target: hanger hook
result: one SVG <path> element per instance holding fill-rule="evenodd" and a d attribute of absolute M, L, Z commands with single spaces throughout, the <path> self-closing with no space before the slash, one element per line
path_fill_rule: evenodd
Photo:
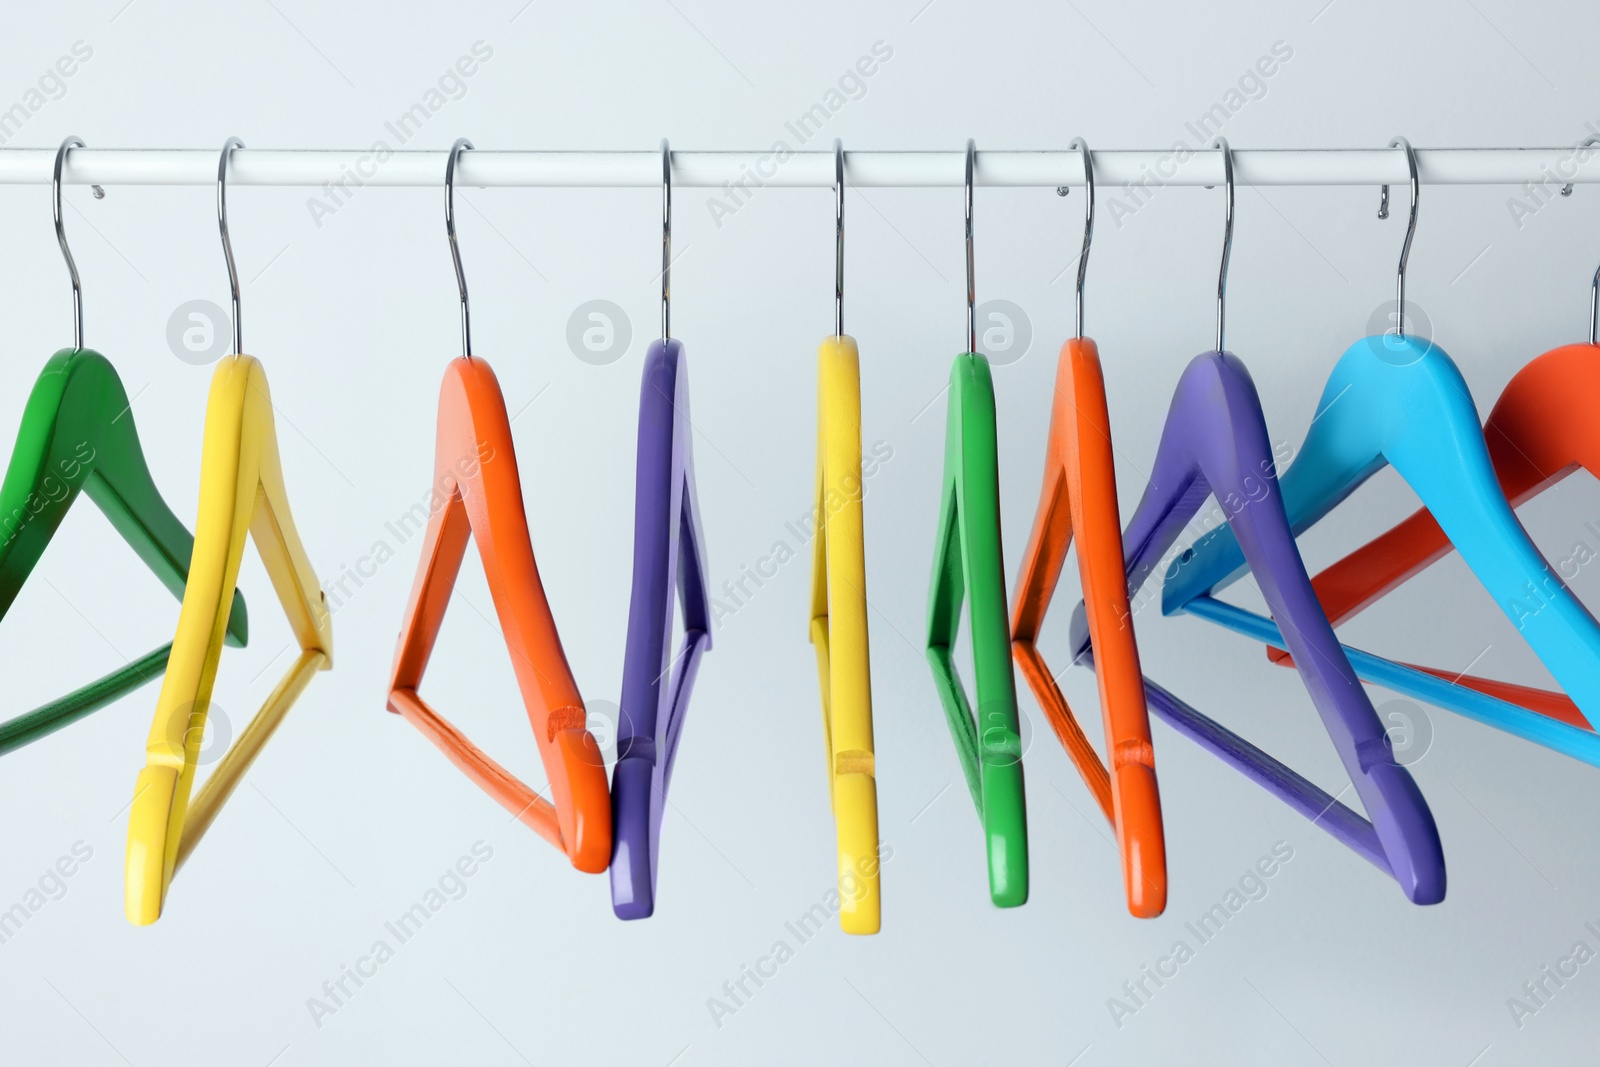
<path fill-rule="evenodd" d="M 458 285 L 460 301 L 463 357 L 468 359 L 472 358 L 468 288 L 466 283 L 457 239 L 453 197 L 455 172 L 461 152 L 465 150 L 473 150 L 474 146 L 468 138 L 456 139 L 449 152 L 445 174 L 445 196 L 447 237 Z"/>
<path fill-rule="evenodd" d="M 1591 306 L 1589 342 L 1591 346 L 1600 345 L 1600 268 L 1597 268 L 1591 287 Z"/>
<path fill-rule="evenodd" d="M 1211 148 L 1221 150 L 1224 170 L 1225 212 L 1224 239 L 1218 279 L 1215 342 L 1215 351 L 1224 352 L 1225 320 L 1225 295 L 1233 238 L 1235 195 L 1234 173 L 1231 149 L 1226 139 L 1219 136 L 1213 142 Z"/>
<path fill-rule="evenodd" d="M 242 354 L 242 339 L 240 290 L 229 230 L 226 200 L 226 176 L 232 152 L 236 149 L 246 147 L 239 137 L 229 137 L 224 144 L 218 165 L 217 190 L 218 219 L 222 245 L 229 276 L 233 326 L 233 342 L 232 355 Z"/>
<path fill-rule="evenodd" d="M 1403 148 L 1408 167 L 1411 198 L 1408 224 L 1397 270 L 1397 299 L 1396 336 L 1404 338 L 1405 320 L 1405 286 L 1407 265 L 1417 224 L 1420 181 L 1415 151 L 1405 137 L 1397 136 L 1389 142 L 1388 148 Z M 1386 183 L 1382 186 L 1378 218 L 1387 219 L 1389 215 L 1389 187 Z"/>
<path fill-rule="evenodd" d="M 1591 136 L 1580 141 L 1576 147 L 1578 149 L 1582 149 L 1595 146 L 1600 145 L 1600 137 Z M 1570 197 L 1574 190 L 1574 183 L 1568 181 L 1560 191 L 1560 195 L 1564 197 Z"/>
<path fill-rule="evenodd" d="M 68 268 L 72 287 L 74 326 L 74 350 L 83 349 L 83 321 L 80 277 L 65 234 L 61 194 L 61 180 L 66 156 L 72 147 L 84 147 L 84 141 L 76 136 L 69 136 L 61 142 L 54 163 L 52 186 L 54 226 L 60 248 Z"/>
<path fill-rule="evenodd" d="M 835 325 L 836 336 L 843 337 L 844 250 L 845 246 L 844 209 L 844 155 L 841 139 L 834 140 L 836 232 Z"/>
<path fill-rule="evenodd" d="M 663 175 L 662 196 L 663 213 L 662 276 L 661 294 L 662 342 L 670 340 L 670 278 L 672 211 L 672 175 L 671 152 L 668 139 L 662 138 L 660 145 Z"/>
<path fill-rule="evenodd" d="M 1092 241 L 1095 206 L 1095 181 L 1091 154 L 1084 138 L 1075 138 L 1069 147 L 1077 149 L 1080 153 L 1084 174 L 1086 203 L 1083 239 L 1078 266 L 1076 286 L 1076 336 L 1081 340 L 1084 335 L 1084 290 L 1087 265 Z"/>
<path fill-rule="evenodd" d="M 977 352 L 976 331 L 973 236 L 973 195 L 976 154 L 975 141 L 969 138 L 966 148 L 964 190 L 965 206 L 965 240 L 967 289 L 966 300 L 967 352 Z"/>

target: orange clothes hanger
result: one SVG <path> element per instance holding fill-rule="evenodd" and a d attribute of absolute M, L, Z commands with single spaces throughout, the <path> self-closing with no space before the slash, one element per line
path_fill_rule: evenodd
<path fill-rule="evenodd" d="M 1086 204 L 1084 238 L 1078 265 L 1076 304 L 1077 336 L 1064 344 L 1059 357 L 1042 489 L 1033 530 L 1019 574 L 1012 629 L 1013 656 L 1053 729 L 1117 834 L 1129 911 L 1138 918 L 1160 916 L 1166 905 L 1167 879 L 1163 824 L 1146 700 L 1127 589 L 1109 421 L 1102 370 L 1095 342 L 1083 336 L 1083 288 L 1092 237 L 1094 202 L 1092 161 L 1085 141 L 1074 139 L 1084 165 Z M 1106 739 L 1115 773 L 1114 779 L 1085 736 L 1035 643 L 1076 531 L 1078 538 L 1078 562 L 1093 647 Z"/>
<path fill-rule="evenodd" d="M 1591 284 L 1590 334 L 1588 342 L 1557 347 L 1528 363 L 1509 381 L 1485 424 L 1484 435 L 1499 484 L 1514 509 L 1581 468 L 1600 477 L 1600 436 L 1593 431 L 1594 413 L 1600 405 L 1600 272 L 1598 268 Z M 1453 550 L 1450 542 L 1426 508 L 1421 510 L 1320 573 L 1312 584 L 1332 624 L 1350 618 Z M 1412 668 L 1586 730 L 1594 728 L 1567 694 L 1425 667 Z M 1292 666 L 1292 657 L 1283 650 L 1269 647 L 1268 654 L 1275 662 Z M 1537 611 L 1542 603 L 1541 591 L 1530 589 L 1526 610 Z"/>
<path fill-rule="evenodd" d="M 471 355 L 467 292 L 456 240 L 453 209 L 453 179 L 459 153 L 473 145 L 463 138 L 453 145 L 445 171 L 447 233 L 460 289 L 464 354 L 450 363 L 440 390 L 435 467 L 436 497 L 412 594 L 403 620 L 387 706 L 417 727 L 462 771 L 518 819 L 564 852 L 579 871 L 604 872 L 611 855 L 611 805 L 603 758 L 586 725 L 586 712 L 565 656 L 535 562 L 525 512 L 509 418 L 499 384 L 489 364 Z M 476 539 L 499 621 L 549 782 L 550 801 L 511 774 L 430 707 L 417 691 L 432 652 L 469 538 Z"/>

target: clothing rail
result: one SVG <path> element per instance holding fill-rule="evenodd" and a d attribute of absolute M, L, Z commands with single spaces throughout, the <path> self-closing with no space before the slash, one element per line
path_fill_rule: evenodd
<path fill-rule="evenodd" d="M 328 184 L 410 187 L 442 185 L 448 151 L 389 150 L 376 145 L 370 150 L 239 149 L 233 154 L 229 184 L 319 187 Z M 462 155 L 457 182 L 476 187 L 656 187 L 662 179 L 659 151 L 508 151 L 484 149 Z M 1542 186 L 1600 183 L 1600 147 L 1573 146 L 1560 148 L 1417 149 L 1419 176 L 1423 184 Z M 1409 177 L 1404 152 L 1396 148 L 1289 150 L 1236 149 L 1233 154 L 1237 182 L 1261 186 L 1315 186 L 1405 184 Z M 834 154 L 827 150 L 794 152 L 672 151 L 672 180 L 676 187 L 831 187 L 834 180 Z M 203 149 L 74 148 L 67 157 L 62 181 L 79 185 L 210 185 L 216 182 L 220 147 Z M 1100 150 L 1092 153 L 1097 182 L 1104 186 L 1151 185 L 1211 186 L 1222 183 L 1222 162 L 1218 151 L 1186 148 L 1163 151 Z M 846 148 L 846 184 L 863 187 L 962 187 L 964 178 L 964 151 L 852 151 Z M 974 183 L 981 186 L 1050 187 L 1084 184 L 1080 155 L 1072 150 L 1016 151 L 979 149 Z M 49 184 L 56 151 L 52 148 L 0 148 L 0 184 Z"/>

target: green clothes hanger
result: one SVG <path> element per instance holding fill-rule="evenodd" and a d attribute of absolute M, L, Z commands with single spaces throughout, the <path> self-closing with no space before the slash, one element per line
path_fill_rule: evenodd
<path fill-rule="evenodd" d="M 162 499 L 144 458 L 125 388 L 113 367 L 101 354 L 82 347 L 81 286 L 61 221 L 60 176 L 67 151 L 83 141 L 68 137 L 57 154 L 54 175 L 54 216 L 57 235 L 73 283 L 75 347 L 57 352 L 43 368 L 28 399 L 14 449 L 0 489 L 0 618 L 4 618 L 80 491 L 100 507 L 120 535 L 178 599 L 183 596 L 193 544 L 192 536 Z M 8 753 L 111 703 L 161 674 L 171 647 L 167 644 L 59 699 L 0 725 L 0 754 Z M 244 600 L 235 592 L 226 638 L 228 645 L 243 646 L 248 638 Z"/>
<path fill-rule="evenodd" d="M 991 900 L 1000 907 L 1013 907 L 1027 902 L 1028 866 L 1025 800 L 1016 694 L 1013 675 L 1001 539 L 995 402 L 989 363 L 976 349 L 972 238 L 972 197 L 975 145 L 969 139 L 965 164 L 968 352 L 957 356 L 951 369 L 941 510 L 928 617 L 927 654 L 965 776 L 986 832 Z M 953 660 L 964 592 L 969 595 L 978 718 L 976 722 Z"/>

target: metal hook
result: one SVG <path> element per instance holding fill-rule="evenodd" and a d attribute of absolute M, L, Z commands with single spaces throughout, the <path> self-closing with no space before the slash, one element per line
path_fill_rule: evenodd
<path fill-rule="evenodd" d="M 463 358 L 472 358 L 470 330 L 469 296 L 458 245 L 455 222 L 453 194 L 455 172 L 460 154 L 464 150 L 474 150 L 474 144 L 464 137 L 455 141 L 449 152 L 445 174 L 445 196 L 447 237 L 457 280 L 460 300 Z"/>
<path fill-rule="evenodd" d="M 239 137 L 229 137 L 223 147 L 218 167 L 217 191 L 218 218 L 222 245 L 229 276 L 233 324 L 233 342 L 232 355 L 242 354 L 242 337 L 239 282 L 231 242 L 227 216 L 226 195 L 226 177 L 232 151 L 246 146 Z"/>
<path fill-rule="evenodd" d="M 1591 136 L 1579 142 L 1575 149 L 1579 150 L 1590 147 L 1600 145 L 1600 138 Z M 1570 197 L 1574 190 L 1574 185 L 1571 181 L 1564 185 L 1560 191 L 1560 195 L 1564 197 Z"/>
<path fill-rule="evenodd" d="M 1225 204 L 1225 220 L 1223 248 L 1218 278 L 1215 345 L 1215 351 L 1224 352 L 1225 308 L 1225 298 L 1227 278 L 1230 263 L 1233 234 L 1235 195 L 1234 173 L 1230 147 L 1226 139 L 1218 136 L 1210 147 L 1221 150 L 1224 170 Z"/>
<path fill-rule="evenodd" d="M 836 138 L 834 142 L 835 166 L 836 254 L 835 332 L 838 337 L 843 337 L 844 250 L 845 246 L 844 213 L 844 154 L 841 140 Z"/>
<path fill-rule="evenodd" d="M 967 293 L 966 309 L 967 335 L 967 352 L 977 352 L 976 333 L 973 235 L 973 195 L 976 149 L 974 140 L 968 139 L 966 150 L 964 189 L 965 205 L 965 238 Z"/>
<path fill-rule="evenodd" d="M 672 203 L 671 198 L 671 153 L 668 139 L 663 138 L 660 144 L 663 173 L 663 227 L 661 299 L 662 307 L 662 342 L 670 340 L 670 284 Z"/>
<path fill-rule="evenodd" d="M 1420 182 L 1415 152 L 1407 139 L 1398 135 L 1388 144 L 1390 148 L 1401 147 L 1404 151 L 1408 167 L 1411 195 L 1409 220 L 1397 271 L 1397 300 L 1396 337 L 1404 337 L 1405 321 L 1405 279 L 1407 266 L 1417 223 Z M 1389 215 L 1389 187 L 1386 183 L 1382 188 L 1378 219 L 1387 219 Z"/>
<path fill-rule="evenodd" d="M 1591 346 L 1600 345 L 1600 268 L 1597 268 L 1591 287 L 1591 317 L 1589 340 Z"/>
<path fill-rule="evenodd" d="M 56 236 L 70 274 L 73 298 L 74 332 L 74 350 L 83 349 L 83 320 L 81 298 L 81 281 L 64 230 L 61 193 L 61 178 L 67 154 L 72 147 L 84 147 L 84 141 L 76 136 L 68 136 L 60 145 L 55 158 L 52 181 L 53 215 Z"/>
<path fill-rule="evenodd" d="M 1086 200 L 1083 242 L 1078 265 L 1076 288 L 1076 336 L 1081 340 L 1084 335 L 1084 290 L 1087 266 L 1092 240 L 1095 206 L 1095 188 L 1092 158 L 1085 139 L 1075 138 L 1069 147 L 1079 149 L 1084 172 Z"/>

